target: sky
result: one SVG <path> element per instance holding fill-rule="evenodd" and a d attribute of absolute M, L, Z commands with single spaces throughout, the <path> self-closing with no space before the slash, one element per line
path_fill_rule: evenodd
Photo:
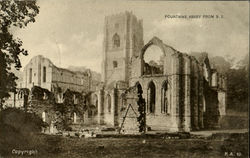
<path fill-rule="evenodd" d="M 212 2 L 204 1 L 197 2 L 193 1 L 179 1 L 175 2 L 169 1 L 145 1 L 97 0 L 37 0 L 40 7 L 40 13 L 37 15 L 35 23 L 30 23 L 25 29 L 13 29 L 14 35 L 23 41 L 23 47 L 28 50 L 29 56 L 21 56 L 21 60 L 23 67 L 27 64 L 31 58 L 37 55 L 42 55 L 49 58 L 57 66 L 66 68 L 71 65 L 76 66 L 84 66 L 98 72 L 101 72 L 102 51 L 104 22 L 104 17 L 113 14 L 130 11 L 139 19 L 143 19 L 144 44 L 146 44 L 149 40 L 155 36 L 159 38 L 166 44 L 173 47 L 178 51 L 187 53 L 192 52 L 207 52 L 211 56 L 219 56 L 241 58 L 247 53 L 249 53 L 249 5 L 247 1 L 235 2 L 237 1 L 216 1 Z M 191 15 L 219 15 L 221 18 L 170 18 L 174 15 L 185 15 L 188 17 Z"/>

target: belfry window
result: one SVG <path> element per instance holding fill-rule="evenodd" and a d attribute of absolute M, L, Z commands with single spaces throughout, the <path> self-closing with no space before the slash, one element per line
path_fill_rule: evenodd
<path fill-rule="evenodd" d="M 113 61 L 113 68 L 119 67 L 118 66 L 118 65 L 117 61 Z"/>
<path fill-rule="evenodd" d="M 120 46 L 120 38 L 118 34 L 116 33 L 115 33 L 112 39 L 113 41 L 113 48 L 121 47 Z"/>
<path fill-rule="evenodd" d="M 115 25 L 116 30 L 117 29 L 119 28 L 119 24 L 117 22 Z"/>

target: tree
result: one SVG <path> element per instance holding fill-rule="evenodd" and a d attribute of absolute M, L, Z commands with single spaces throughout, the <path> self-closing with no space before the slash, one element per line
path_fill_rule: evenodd
<path fill-rule="evenodd" d="M 18 78 L 10 71 L 14 66 L 18 71 L 21 67 L 21 63 L 19 58 L 20 54 L 28 55 L 28 51 L 22 48 L 22 42 L 19 38 L 15 39 L 9 29 L 18 28 L 22 28 L 26 27 L 29 22 L 35 22 L 35 17 L 39 12 L 39 8 L 36 4 L 36 0 L 26 0 L 22 1 L 12 0 L 2 0 L 0 3 L 0 108 L 4 107 L 3 106 L 4 100 L 10 96 L 8 92 L 15 92 L 16 86 L 15 80 Z"/>
<path fill-rule="evenodd" d="M 248 111 L 248 96 L 249 74 L 249 56 L 247 53 L 246 56 L 236 64 L 235 68 L 229 70 L 227 74 L 228 80 L 228 102 L 230 103 L 228 107 L 235 110 L 240 111 Z"/>
<path fill-rule="evenodd" d="M 232 60 L 230 61 L 226 60 L 225 58 L 220 56 L 218 56 L 210 58 L 210 62 L 212 66 L 213 65 L 220 74 L 225 74 L 223 75 L 227 74 L 230 69 L 233 65 L 233 61 Z"/>
<path fill-rule="evenodd" d="M 146 115 L 145 106 L 146 105 L 145 100 L 142 96 L 143 91 L 142 90 L 142 89 L 139 85 L 138 88 L 138 102 L 137 100 L 138 108 L 139 115 L 137 119 L 137 120 L 139 124 L 139 132 L 144 132 L 145 134 L 146 130 L 146 117 L 145 119 Z"/>
<path fill-rule="evenodd" d="M 248 76 L 247 78 L 248 73 L 249 72 L 242 68 L 240 69 L 230 69 L 230 71 L 228 73 L 228 79 L 227 83 L 228 91 L 228 108 L 238 111 L 248 111 L 248 83 Z"/>
<path fill-rule="evenodd" d="M 53 105 L 53 109 L 56 113 L 55 125 L 57 126 L 57 129 L 64 130 L 68 130 L 70 129 L 69 126 L 72 122 L 72 116 L 74 112 L 80 117 L 82 117 L 84 113 L 87 109 L 86 108 L 86 100 L 90 97 L 90 93 L 85 95 L 81 93 L 67 89 L 64 93 L 63 96 L 64 100 L 63 103 L 57 103 Z M 75 102 L 75 100 L 78 100 L 78 102 Z"/>
<path fill-rule="evenodd" d="M 0 138 L 0 155 L 4 155 L 8 154 L 12 150 L 17 148 L 19 149 L 21 148 L 26 149 L 30 146 L 34 147 L 34 145 L 36 145 L 41 146 L 40 141 L 36 141 L 39 139 L 39 135 L 36 135 L 43 129 L 41 128 L 45 128 L 49 125 L 42 121 L 42 120 L 39 116 L 34 113 L 27 113 L 20 109 L 14 108 L 7 108 L 0 111 L 0 127 L 1 131 Z"/>
<path fill-rule="evenodd" d="M 245 54 L 247 55 L 241 60 L 236 63 L 235 64 L 234 58 L 228 56 L 226 60 L 224 57 L 214 57 L 210 59 L 211 64 L 213 64 L 219 73 L 224 74 L 227 78 L 227 100 L 228 98 L 227 104 L 227 108 L 230 109 L 237 111 L 248 111 L 248 93 L 249 67 L 249 54 Z"/>

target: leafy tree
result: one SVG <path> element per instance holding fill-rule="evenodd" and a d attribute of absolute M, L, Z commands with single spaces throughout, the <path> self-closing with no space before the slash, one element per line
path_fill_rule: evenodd
<path fill-rule="evenodd" d="M 228 73 L 228 104 L 229 102 L 228 107 L 234 109 L 238 111 L 247 111 L 248 109 L 248 78 L 245 76 L 249 73 L 243 69 L 231 69 Z"/>
<path fill-rule="evenodd" d="M 234 69 L 230 69 L 227 74 L 228 82 L 228 106 L 230 108 L 237 111 L 248 111 L 248 96 L 249 74 L 249 55 L 247 54 L 243 59 L 238 62 Z"/>
<path fill-rule="evenodd" d="M 64 101 L 63 103 L 59 104 L 54 104 L 53 108 L 54 112 L 55 110 L 57 115 L 56 118 L 57 118 L 55 124 L 56 125 L 58 129 L 62 130 L 66 129 L 67 130 L 72 122 L 71 116 L 72 116 L 74 112 L 80 116 L 82 116 L 85 111 L 86 111 L 85 106 L 86 108 L 86 102 L 85 102 L 88 97 L 90 97 L 89 94 L 85 95 L 82 94 L 78 92 L 72 91 L 68 89 L 67 89 L 63 95 Z M 76 103 L 74 103 L 74 98 L 75 98 L 79 101 Z"/>
<path fill-rule="evenodd" d="M 10 96 L 8 92 L 15 92 L 16 85 L 15 81 L 17 78 L 13 72 L 11 72 L 11 68 L 15 67 L 18 71 L 21 67 L 21 63 L 19 58 L 20 54 L 28 55 L 28 51 L 22 48 L 22 42 L 19 38 L 15 39 L 10 31 L 10 29 L 22 28 L 26 27 L 29 22 L 35 22 L 35 17 L 39 12 L 39 8 L 36 4 L 36 0 L 32 0 L 28 1 L 28 0 L 23 1 L 11 0 L 2 0 L 0 3 L 0 108 L 4 107 L 3 106 L 4 100 Z"/>
<path fill-rule="evenodd" d="M 31 89 L 32 99 L 39 100 L 48 100 L 52 105 L 55 101 L 55 98 L 53 93 L 48 90 L 44 88 L 42 88 L 38 86 L 33 86 Z"/>
<path fill-rule="evenodd" d="M 249 70 L 249 54 L 247 53 L 244 58 L 237 63 L 237 68 L 242 69 L 244 69 L 248 72 Z M 247 73 L 247 78 L 248 76 L 248 75 Z"/>
<path fill-rule="evenodd" d="M 142 96 L 143 91 L 142 90 L 140 86 L 138 86 L 138 102 L 137 100 L 138 107 L 139 117 L 138 115 L 137 120 L 139 124 L 139 132 L 144 132 L 145 134 L 146 130 L 146 123 L 145 114 L 146 116 L 145 109 L 145 104 L 146 106 L 145 100 Z"/>
<path fill-rule="evenodd" d="M 249 70 L 249 55 L 247 54 L 244 58 L 237 63 L 235 63 L 234 58 L 227 57 L 229 58 L 227 60 L 223 57 L 216 57 L 210 58 L 210 62 L 214 65 L 218 72 L 226 76 L 227 78 L 227 99 L 228 99 L 227 103 L 228 109 L 231 109 L 237 111 L 248 111 L 248 82 L 249 78 L 248 74 Z"/>
<path fill-rule="evenodd" d="M 232 66 L 233 63 L 232 62 L 234 61 L 230 60 L 232 61 L 227 61 L 224 57 L 218 56 L 210 58 L 210 64 L 214 66 L 219 73 L 226 75 L 228 71 L 229 71 Z"/>

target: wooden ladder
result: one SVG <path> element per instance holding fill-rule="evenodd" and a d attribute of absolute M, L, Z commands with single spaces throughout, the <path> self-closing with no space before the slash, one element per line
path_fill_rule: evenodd
<path fill-rule="evenodd" d="M 129 110 L 130 108 L 131 107 L 134 112 L 137 118 L 137 114 L 131 104 L 129 104 L 124 117 L 123 116 L 123 120 L 120 128 L 119 133 L 120 134 L 124 124 L 126 118 Z"/>

